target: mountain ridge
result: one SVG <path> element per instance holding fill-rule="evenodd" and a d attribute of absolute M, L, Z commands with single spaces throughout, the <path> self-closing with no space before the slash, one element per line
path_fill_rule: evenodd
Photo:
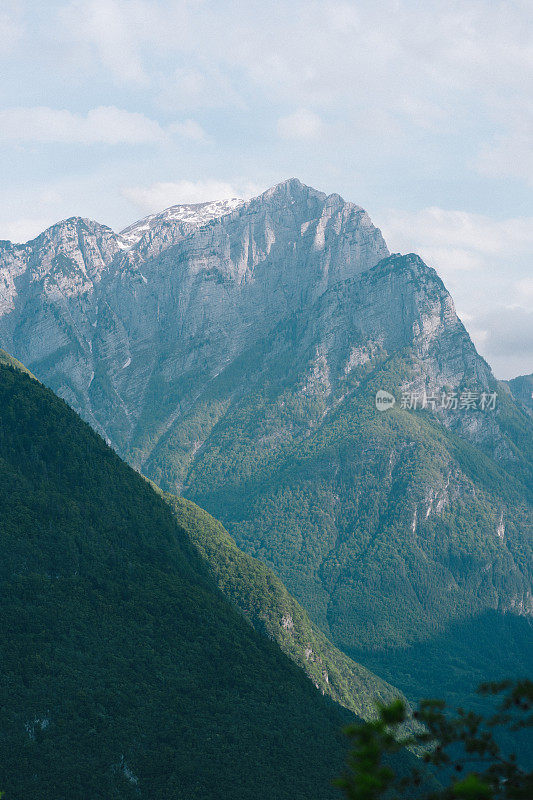
<path fill-rule="evenodd" d="M 173 204 L 157 212 L 153 212 L 130 223 L 117 232 L 107 224 L 99 222 L 91 217 L 80 215 L 73 215 L 53 223 L 35 236 L 24 242 L 17 242 L 6 239 L 0 239 L 0 245 L 8 245 L 13 248 L 23 248 L 31 244 L 51 230 L 72 223 L 99 227 L 107 230 L 119 237 L 151 221 L 182 222 L 181 211 L 186 217 L 190 211 L 194 223 L 194 210 L 200 212 L 198 217 L 203 218 L 202 211 L 206 210 L 209 216 L 205 224 L 237 209 L 241 206 L 264 197 L 270 197 L 275 194 L 284 192 L 292 187 L 311 192 L 317 197 L 324 199 L 330 197 L 352 206 L 359 210 L 363 210 L 359 205 L 344 200 L 337 192 L 329 195 L 303 183 L 297 178 L 290 178 L 282 181 L 248 200 L 235 197 L 216 200 L 210 200 L 191 203 L 179 203 Z M 220 207 L 222 213 L 216 214 Z M 210 216 L 211 209 L 215 215 Z"/>
<path fill-rule="evenodd" d="M 162 492 L 152 481 L 148 481 L 155 492 L 165 500 L 178 524 L 200 556 L 201 561 L 222 593 L 234 607 L 238 608 L 257 631 L 276 642 L 280 648 L 307 676 L 320 691 L 345 708 L 366 719 L 374 719 L 377 702 L 386 703 L 402 695 L 396 689 L 338 651 L 311 622 L 305 612 L 288 592 L 278 577 L 262 564 L 239 550 L 230 536 L 220 523 L 192 502 Z M 0 368 L 7 367 L 17 370 L 38 383 L 33 375 L 19 362 L 0 349 Z"/>

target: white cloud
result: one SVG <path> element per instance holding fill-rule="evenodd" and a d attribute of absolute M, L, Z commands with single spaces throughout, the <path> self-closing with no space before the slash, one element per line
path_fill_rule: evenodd
<path fill-rule="evenodd" d="M 452 253 L 462 252 L 494 256 L 509 251 L 530 252 L 533 248 L 533 218 L 522 218 L 500 219 L 468 212 L 431 207 L 413 213 L 394 210 L 385 213 L 383 227 L 391 247 L 403 250 L 410 245 L 416 244 L 420 248 L 440 248 L 443 254 L 448 251 Z"/>
<path fill-rule="evenodd" d="M 5 57 L 13 53 L 22 39 L 24 31 L 23 27 L 14 10 L 3 10 L 0 14 L 0 40 L 2 44 L 0 53 L 0 57 Z"/>
<path fill-rule="evenodd" d="M 394 129 L 396 153 L 414 144 L 411 135 L 452 136 L 464 129 L 471 151 L 464 156 L 475 170 L 522 179 L 531 174 L 524 134 L 516 128 L 527 104 L 527 88 L 533 78 L 531 39 L 531 4 L 524 0 L 509 3 L 480 0 L 464 3 L 429 0 L 423 4 L 397 0 L 297 0 L 270 4 L 255 0 L 244 3 L 223 3 L 213 0 L 75 0 L 62 7 L 57 36 L 60 50 L 82 50 L 98 69 L 107 71 L 109 80 L 145 88 L 162 108 L 251 107 L 257 99 L 280 118 L 278 125 L 281 137 L 307 140 L 319 135 L 321 115 L 334 108 L 343 119 L 345 129 L 370 138 L 388 148 Z"/>
<path fill-rule="evenodd" d="M 349 33 L 353 35 L 361 28 L 361 18 L 354 4 L 350 2 L 340 2 L 336 1 L 327 2 L 325 6 L 325 11 L 327 14 L 328 24 L 331 26 L 332 30 L 336 30 L 344 34 Z"/>
<path fill-rule="evenodd" d="M 86 115 L 78 114 L 65 109 L 55 109 L 47 107 L 9 108 L 0 111 L 0 141 L 93 144 L 101 143 L 110 145 L 156 143 L 165 141 L 172 133 L 196 140 L 205 138 L 205 134 L 200 126 L 192 120 L 172 123 L 165 128 L 155 121 L 140 113 L 128 111 L 111 106 L 102 106 L 90 110 Z"/>
<path fill-rule="evenodd" d="M 245 105 L 240 95 L 238 88 L 234 86 L 231 77 L 224 72 L 219 65 L 202 63 L 201 65 L 177 67 L 176 69 L 161 71 L 154 77 L 155 91 L 155 97 L 161 107 L 166 108 L 192 109 L 204 107 L 211 108 L 241 108 Z"/>
<path fill-rule="evenodd" d="M 57 220 L 53 215 L 43 216 L 29 216 L 7 221 L 2 221 L 0 232 L 0 240 L 6 240 L 17 243 L 24 243 L 36 237 L 47 228 L 54 224 Z"/>
<path fill-rule="evenodd" d="M 302 108 L 287 116 L 279 119 L 277 123 L 277 129 L 278 133 L 282 138 L 289 139 L 314 139 L 320 136 L 324 129 L 324 125 L 320 117 L 315 113 L 309 110 Z"/>
<path fill-rule="evenodd" d="M 530 120 L 525 117 L 527 110 L 522 117 L 514 123 L 510 123 L 508 132 L 495 138 L 493 142 L 483 146 L 477 160 L 477 167 L 480 173 L 490 177 L 517 178 L 525 180 L 533 187 L 533 117 L 529 108 Z"/>
<path fill-rule="evenodd" d="M 146 187 L 123 187 L 122 194 L 138 208 L 144 212 L 156 212 L 175 204 L 190 204 L 238 197 L 243 198 L 248 198 L 259 193 L 258 187 L 248 183 L 232 183 L 214 180 L 207 180 L 194 182 L 185 180 L 174 182 L 158 182 Z"/>
<path fill-rule="evenodd" d="M 169 125 L 167 129 L 169 133 L 175 133 L 187 139 L 203 142 L 208 139 L 207 135 L 203 128 L 195 121 L 191 119 L 188 119 L 183 122 L 176 122 Z"/>
<path fill-rule="evenodd" d="M 533 308 L 533 278 L 529 277 L 518 280 L 515 284 L 516 300 L 517 304 L 523 303 L 528 305 Z"/>
<path fill-rule="evenodd" d="M 530 374 L 533 370 L 533 310 L 525 308 L 496 305 L 477 318 L 471 333 L 479 348 L 487 357 L 497 376 L 503 378 L 511 378 L 521 374 Z"/>
<path fill-rule="evenodd" d="M 425 245 L 421 245 L 416 252 L 429 264 L 437 267 L 447 273 L 451 272 L 462 271 L 468 272 L 483 268 L 483 259 L 479 253 L 457 247 L 436 247 Z"/>
<path fill-rule="evenodd" d="M 103 65 L 118 81 L 147 84 L 148 78 L 143 66 L 141 54 L 139 50 L 139 41 L 142 37 L 143 29 L 150 31 L 149 7 L 146 3 L 129 0 L 127 4 L 113 0 L 77 0 L 59 10 L 59 18 L 65 32 L 65 38 L 72 42 L 87 44 L 94 49 Z"/>

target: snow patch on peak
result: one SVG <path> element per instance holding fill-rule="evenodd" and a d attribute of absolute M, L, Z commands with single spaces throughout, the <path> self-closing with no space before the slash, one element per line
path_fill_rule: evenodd
<path fill-rule="evenodd" d="M 245 201 L 238 198 L 227 199 L 195 204 L 182 204 L 172 206 L 159 213 L 150 215 L 122 230 L 119 235 L 121 249 L 129 249 L 139 242 L 147 232 L 159 225 L 167 223 L 173 223 L 186 224 L 196 228 L 201 227 L 214 219 L 222 217 L 243 206 Z"/>

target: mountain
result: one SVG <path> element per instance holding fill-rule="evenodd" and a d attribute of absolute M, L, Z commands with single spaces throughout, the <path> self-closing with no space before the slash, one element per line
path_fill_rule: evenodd
<path fill-rule="evenodd" d="M 179 408 L 190 406 L 197 394 L 239 354 L 258 333 L 291 313 L 355 270 L 363 270 L 388 253 L 382 238 L 362 209 L 306 187 L 293 179 L 205 224 L 205 207 L 197 208 L 198 225 L 195 229 L 190 206 L 172 226 L 164 214 L 151 220 L 145 235 L 128 247 L 131 227 L 121 236 L 92 221 L 74 218 L 59 223 L 25 246 L 0 243 L 0 345 L 15 355 L 78 411 L 123 455 L 140 468 L 157 440 L 173 423 Z M 180 216 L 174 207 L 172 217 Z"/>
<path fill-rule="evenodd" d="M 217 378 L 185 418 L 175 424 L 147 461 L 148 472 L 161 485 L 183 482 L 186 495 L 221 518 L 240 546 L 272 565 L 321 626 L 343 649 L 408 644 L 441 629 L 449 621 L 488 609 L 530 615 L 531 607 L 530 481 L 531 421 L 502 394 L 497 411 L 440 409 L 441 393 L 472 391 L 491 393 L 498 387 L 453 311 L 450 298 L 436 274 L 415 257 L 389 257 L 370 270 L 328 292 L 309 310 L 280 324 Z M 436 410 L 402 408 L 401 393 L 438 398 Z M 397 396 L 396 406 L 382 413 L 375 408 L 375 396 L 380 389 Z M 191 465 L 183 457 L 183 444 L 192 429 L 200 443 Z M 211 429 L 210 410 L 215 403 L 226 409 L 221 421 Z"/>
<path fill-rule="evenodd" d="M 532 665 L 532 418 L 507 386 L 496 381 L 456 314 L 452 299 L 437 274 L 416 255 L 390 255 L 382 237 L 361 207 L 290 180 L 210 220 L 183 211 L 189 222 L 153 218 L 145 239 L 127 244 L 121 235 L 90 221 L 67 220 L 26 245 L 3 244 L 0 342 L 77 409 L 131 464 L 169 493 L 182 493 L 221 520 L 239 547 L 274 569 L 314 621 L 339 649 L 380 671 L 414 697 L 445 686 L 449 697 L 466 703 L 477 681 L 526 672 Z"/>
<path fill-rule="evenodd" d="M 0 781 L 9 798 L 84 798 L 256 797 L 258 784 L 272 798 L 336 797 L 329 780 L 340 770 L 343 746 L 339 739 L 340 713 L 280 651 L 277 645 L 259 633 L 218 592 L 188 535 L 161 497 L 49 390 L 11 366 L 0 366 L 0 531 L 2 599 Z"/>
<path fill-rule="evenodd" d="M 182 498 L 163 493 L 152 483 L 154 490 L 168 503 L 178 524 L 200 557 L 204 568 L 223 595 L 235 606 L 260 633 L 275 641 L 283 652 L 303 670 L 321 692 L 364 719 L 375 718 L 376 702 L 389 703 L 401 693 L 352 660 L 332 645 L 290 594 L 277 576 L 261 562 L 242 552 L 219 522 L 193 503 Z M 4 351 L 0 349 L 0 365 L 13 367 L 36 380 L 26 368 Z"/>

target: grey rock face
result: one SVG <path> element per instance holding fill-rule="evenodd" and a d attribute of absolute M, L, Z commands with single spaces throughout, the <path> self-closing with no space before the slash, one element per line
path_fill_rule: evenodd
<path fill-rule="evenodd" d="M 291 179 L 247 203 L 233 201 L 172 208 L 139 222 L 118 234 L 95 222 L 74 218 L 57 224 L 25 246 L 2 243 L 0 253 L 0 343 L 8 352 L 17 353 L 36 373 L 99 430 L 123 454 L 128 454 L 146 402 L 152 404 L 154 391 L 164 393 L 177 382 L 188 382 L 161 415 L 158 427 L 164 429 L 199 387 L 219 372 L 253 340 L 282 319 L 311 304 L 332 285 L 368 269 L 388 253 L 382 237 L 363 210 L 335 195 L 327 196 Z"/>

